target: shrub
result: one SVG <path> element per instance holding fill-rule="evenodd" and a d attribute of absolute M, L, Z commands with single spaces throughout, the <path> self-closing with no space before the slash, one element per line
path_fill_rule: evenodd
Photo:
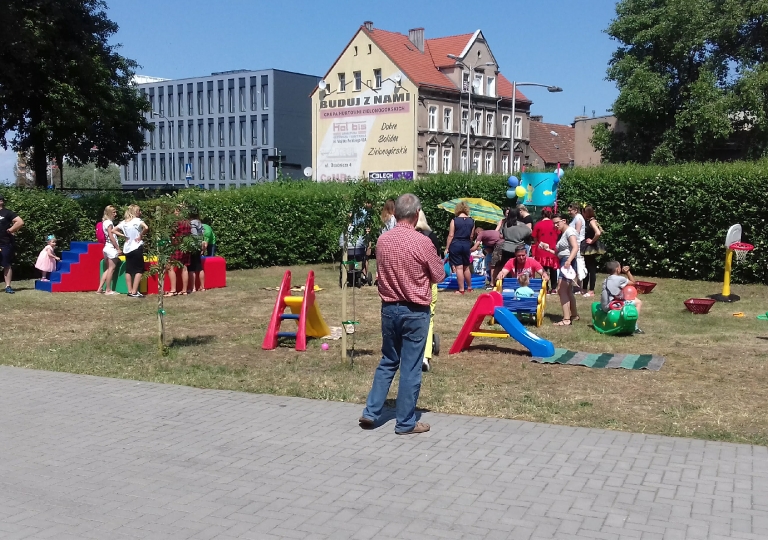
<path fill-rule="evenodd" d="M 726 232 L 731 225 L 739 222 L 743 228 L 742 240 L 755 245 L 755 250 L 743 265 L 734 266 L 733 280 L 737 282 L 763 282 L 766 277 L 768 233 L 765 228 L 768 211 L 762 198 L 768 188 L 768 160 L 757 162 L 739 162 L 724 164 L 692 164 L 673 166 L 608 166 L 567 170 L 560 185 L 559 197 L 563 203 L 577 201 L 595 207 L 599 221 L 605 231 L 604 240 L 610 256 L 633 266 L 639 275 L 720 281 L 723 277 Z"/>

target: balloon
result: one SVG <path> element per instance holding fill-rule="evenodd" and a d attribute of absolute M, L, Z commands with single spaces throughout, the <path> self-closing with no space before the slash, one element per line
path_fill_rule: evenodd
<path fill-rule="evenodd" d="M 564 176 L 564 170 L 563 172 L 562 168 L 558 168 L 555 172 L 557 175 L 558 179 L 562 178 L 563 174 Z"/>
<path fill-rule="evenodd" d="M 516 197 L 516 194 L 515 189 L 508 189 L 506 192 L 506 197 L 510 199 L 512 199 Z"/>
<path fill-rule="evenodd" d="M 514 188 L 518 186 L 519 182 L 518 178 L 514 176 L 510 176 L 508 179 L 508 183 L 509 187 Z"/>
<path fill-rule="evenodd" d="M 515 194 L 519 197 L 524 197 L 527 193 L 526 189 L 525 188 L 521 186 L 517 186 L 515 189 Z"/>
<path fill-rule="evenodd" d="M 636 299 L 638 293 L 636 288 L 631 285 L 626 285 L 622 290 L 622 295 L 625 300 L 632 300 Z"/>

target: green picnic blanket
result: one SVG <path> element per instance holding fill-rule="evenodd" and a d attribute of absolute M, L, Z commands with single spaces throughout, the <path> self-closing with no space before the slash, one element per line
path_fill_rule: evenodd
<path fill-rule="evenodd" d="M 538 358 L 534 357 L 531 361 L 542 363 L 553 363 L 575 365 L 597 368 L 619 368 L 635 370 L 644 369 L 655 371 L 659 371 L 665 360 L 663 357 L 654 355 L 644 354 L 622 354 L 577 352 L 564 349 L 556 348 L 554 356 L 547 358 Z"/>

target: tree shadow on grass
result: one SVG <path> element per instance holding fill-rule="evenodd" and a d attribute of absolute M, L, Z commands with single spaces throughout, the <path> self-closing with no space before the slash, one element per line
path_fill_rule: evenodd
<path fill-rule="evenodd" d="M 168 346 L 170 348 L 175 348 L 190 347 L 210 344 L 216 337 L 212 335 L 203 335 L 201 336 L 186 336 L 182 338 L 173 338 Z"/>

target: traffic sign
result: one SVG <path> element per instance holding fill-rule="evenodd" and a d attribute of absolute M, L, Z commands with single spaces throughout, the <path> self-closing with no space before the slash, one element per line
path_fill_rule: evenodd
<path fill-rule="evenodd" d="M 192 164 L 190 163 L 186 163 L 185 166 L 185 174 L 186 174 L 185 178 L 187 185 L 193 180 L 192 171 Z"/>

